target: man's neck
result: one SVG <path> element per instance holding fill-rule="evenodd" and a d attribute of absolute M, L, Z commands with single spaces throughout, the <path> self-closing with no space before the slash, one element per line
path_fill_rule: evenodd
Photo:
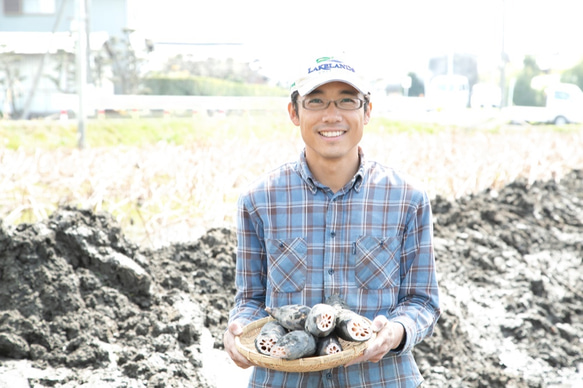
<path fill-rule="evenodd" d="M 335 193 L 344 187 L 354 176 L 358 170 L 360 161 L 359 155 L 357 151 L 354 158 L 346 158 L 334 160 L 332 159 L 324 159 L 320 158 L 317 160 L 306 153 L 306 160 L 312 174 L 317 181 L 328 187 Z"/>

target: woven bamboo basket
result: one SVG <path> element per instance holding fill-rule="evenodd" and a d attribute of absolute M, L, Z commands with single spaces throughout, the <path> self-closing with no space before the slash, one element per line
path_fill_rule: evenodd
<path fill-rule="evenodd" d="M 275 370 L 289 372 L 311 372 L 329 369 L 344 365 L 355 358 L 361 355 L 368 346 L 368 343 L 376 337 L 375 332 L 368 341 L 360 342 L 355 342 L 339 340 L 342 346 L 343 351 L 332 355 L 308 357 L 295 360 L 286 360 L 268 356 L 257 352 L 255 345 L 255 339 L 264 325 L 274 319 L 271 317 L 266 317 L 250 323 L 243 328 L 243 333 L 235 339 L 237 348 L 239 352 L 255 365 Z"/>

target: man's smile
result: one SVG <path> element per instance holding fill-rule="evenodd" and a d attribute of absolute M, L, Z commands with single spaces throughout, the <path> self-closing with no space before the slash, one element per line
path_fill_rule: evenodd
<path fill-rule="evenodd" d="M 324 137 L 332 138 L 333 137 L 337 137 L 342 135 L 346 132 L 345 131 L 339 130 L 335 131 L 323 131 L 319 132 L 320 135 Z"/>

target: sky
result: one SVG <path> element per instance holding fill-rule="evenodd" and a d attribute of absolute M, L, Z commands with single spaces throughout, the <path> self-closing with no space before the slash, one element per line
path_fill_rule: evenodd
<path fill-rule="evenodd" d="M 342 53 L 353 59 L 355 63 L 374 77 L 398 77 L 413 71 L 421 73 L 426 71 L 428 58 L 453 52 L 468 53 L 477 56 L 480 68 L 495 72 L 499 65 L 503 46 L 512 63 L 521 67 L 524 55 L 535 55 L 543 67 L 570 67 L 583 58 L 583 44 L 579 43 L 583 34 L 583 25 L 580 21 L 580 0 L 394 0 L 386 1 L 372 0 L 297 0 L 291 1 L 243 0 L 128 0 L 130 20 L 137 36 L 151 38 L 159 55 L 171 48 L 203 57 L 210 56 L 231 56 L 250 62 L 256 60 L 266 74 L 276 79 L 285 80 L 301 64 L 314 57 Z M 181 42 L 182 46 L 167 44 Z"/>

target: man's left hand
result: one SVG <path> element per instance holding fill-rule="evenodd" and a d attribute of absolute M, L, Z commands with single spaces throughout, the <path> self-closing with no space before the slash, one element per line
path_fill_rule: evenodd
<path fill-rule="evenodd" d="M 378 362 L 391 350 L 397 348 L 400 344 L 405 334 L 404 327 L 399 323 L 389 321 L 386 317 L 381 315 L 374 318 L 372 325 L 373 332 L 376 332 L 376 337 L 369 345 L 362 355 L 354 359 L 344 366 L 351 365 L 366 361 Z"/>

